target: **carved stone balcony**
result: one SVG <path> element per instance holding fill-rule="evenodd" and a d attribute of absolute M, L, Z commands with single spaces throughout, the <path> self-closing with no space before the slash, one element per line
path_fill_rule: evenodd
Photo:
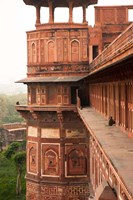
<path fill-rule="evenodd" d="M 97 56 L 89 66 L 90 70 L 89 69 L 89 74 L 93 74 L 99 71 L 104 69 L 109 68 L 119 62 L 121 62 L 126 59 L 132 57 L 133 57 L 133 23 L 121 34 L 98 56 Z"/>

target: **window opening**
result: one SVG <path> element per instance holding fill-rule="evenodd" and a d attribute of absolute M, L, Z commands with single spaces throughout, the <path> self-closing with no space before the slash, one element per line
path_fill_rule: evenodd
<path fill-rule="evenodd" d="M 98 46 L 93 46 L 93 59 L 95 59 L 98 55 Z"/>

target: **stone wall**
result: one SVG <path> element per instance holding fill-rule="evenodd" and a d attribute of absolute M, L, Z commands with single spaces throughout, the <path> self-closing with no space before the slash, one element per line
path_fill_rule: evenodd
<path fill-rule="evenodd" d="M 0 138 L 1 148 L 4 148 L 12 142 L 16 141 L 21 142 L 24 140 L 25 140 L 26 134 L 26 125 L 22 123 L 11 123 L 9 124 L 4 124 L 3 127 L 0 128 Z"/>

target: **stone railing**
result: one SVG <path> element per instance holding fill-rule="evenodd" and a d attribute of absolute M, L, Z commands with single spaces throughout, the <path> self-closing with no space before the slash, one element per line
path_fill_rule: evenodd
<path fill-rule="evenodd" d="M 102 67 L 106 67 L 109 64 L 113 64 L 109 62 L 111 61 L 117 57 L 119 57 L 119 55 L 124 54 L 124 53 L 132 48 L 132 50 L 129 54 L 123 55 L 123 59 L 125 56 L 129 56 L 132 52 L 133 54 L 133 22 L 129 27 L 114 40 L 107 48 L 92 61 L 89 66 L 89 72 L 92 73 L 93 73 L 98 70 L 102 68 Z M 117 61 L 117 60 L 118 59 L 114 60 Z"/>
<path fill-rule="evenodd" d="M 98 141 L 94 136 L 95 135 L 91 135 L 90 138 L 90 159 L 95 159 L 96 164 L 97 162 L 98 169 L 97 167 L 97 172 L 94 173 L 97 173 L 100 177 L 100 173 L 102 174 L 101 176 L 106 180 L 111 187 L 112 188 L 114 188 L 114 190 L 117 194 L 117 196 L 118 200 L 132 200 L 132 195 L 128 190 L 126 186 L 123 182 L 123 181 L 120 176 L 119 176 L 117 171 L 114 166 L 110 160 L 106 155 L 104 151 Z M 99 185 L 103 182 L 101 182 L 102 178 L 99 178 L 99 180 L 97 180 L 97 184 L 95 180 L 94 181 L 94 177 L 92 174 L 93 174 L 92 169 L 91 169 L 91 180 L 93 183 L 94 186 L 95 184 Z M 92 165 L 92 162 L 91 160 L 91 164 Z M 96 189 L 96 185 L 95 188 L 93 189 Z M 93 167 L 91 166 L 91 168 Z"/>

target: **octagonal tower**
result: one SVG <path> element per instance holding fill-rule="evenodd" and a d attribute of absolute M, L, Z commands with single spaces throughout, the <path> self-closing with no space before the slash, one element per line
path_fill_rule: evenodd
<path fill-rule="evenodd" d="M 16 108 L 27 121 L 27 168 L 26 177 L 27 189 L 26 200 L 87 200 L 90 194 L 89 181 L 89 139 L 85 128 L 78 115 L 77 107 L 87 103 L 85 95 L 85 87 L 82 79 L 88 74 L 88 39 L 88 25 L 86 21 L 86 9 L 88 5 L 97 3 L 97 0 L 61 0 L 54 1 L 50 0 L 24 0 L 25 4 L 36 6 L 36 30 L 27 32 L 27 47 L 28 51 L 27 76 L 25 79 L 18 81 L 28 85 L 28 100 L 27 105 L 17 105 Z M 54 23 L 54 9 L 57 7 L 69 7 L 69 21 L 66 23 Z M 79 6 L 83 6 L 83 23 L 73 23 L 73 8 Z M 40 7 L 49 7 L 49 22 L 41 25 L 40 16 Z"/>

